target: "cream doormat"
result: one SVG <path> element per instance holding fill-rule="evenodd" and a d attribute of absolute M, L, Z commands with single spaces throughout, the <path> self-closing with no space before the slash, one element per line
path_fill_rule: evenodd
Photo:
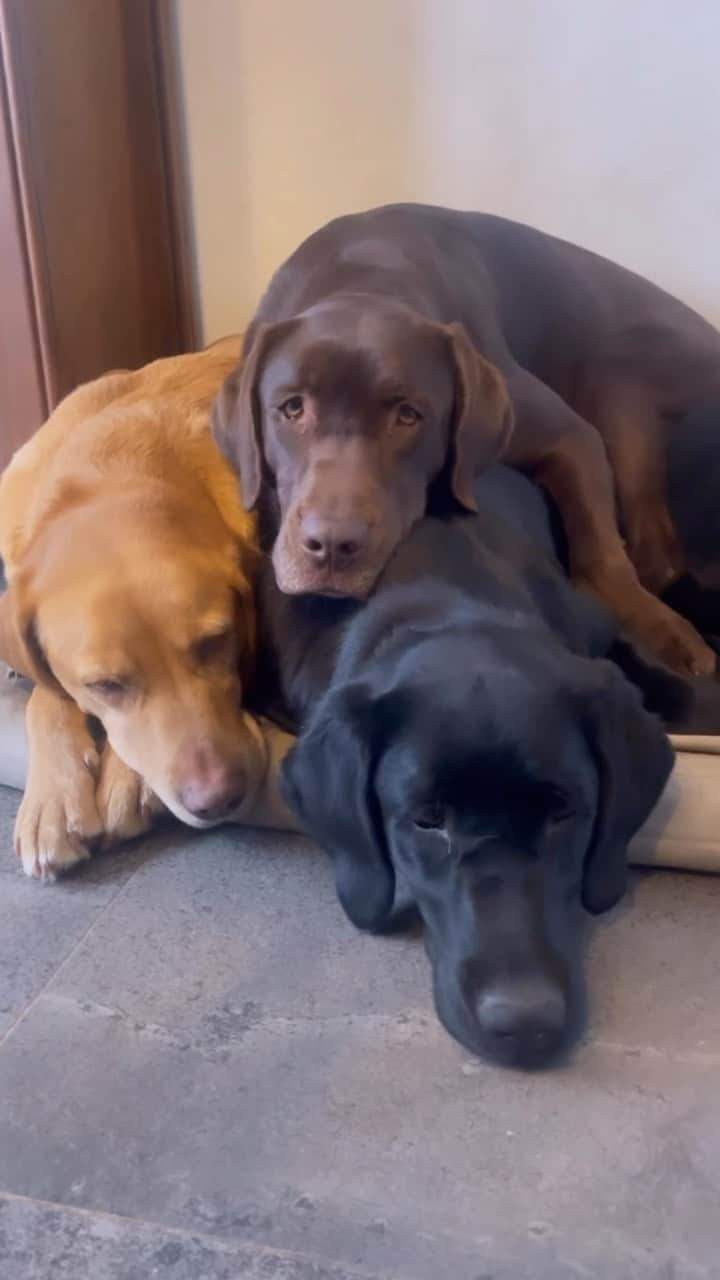
<path fill-rule="evenodd" d="M 675 769 L 656 808 L 630 846 L 631 861 L 638 864 L 673 867 L 678 869 L 720 872 L 720 736 L 671 736 L 677 754 Z M 0 784 L 22 790 L 26 774 L 27 758 L 24 715 L 28 692 L 26 683 L 5 677 L 0 667 Z M 244 815 L 245 824 L 296 830 L 297 825 L 282 802 L 277 784 L 281 759 L 292 743 L 290 736 L 268 724 L 263 726 L 268 744 L 269 765 L 266 785 L 252 811 Z"/>

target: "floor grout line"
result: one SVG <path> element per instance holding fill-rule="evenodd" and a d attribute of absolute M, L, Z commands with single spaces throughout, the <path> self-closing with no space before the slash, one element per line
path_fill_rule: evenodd
<path fill-rule="evenodd" d="M 588 1048 L 596 1048 L 611 1053 L 622 1055 L 630 1058 L 635 1057 L 648 1056 L 687 1065 L 708 1066 L 720 1064 L 720 1053 L 711 1051 L 702 1051 L 676 1052 L 670 1048 L 664 1048 L 649 1044 L 634 1045 L 597 1038 L 586 1042 Z"/>
<path fill-rule="evenodd" d="M 291 1032 L 310 1026 L 390 1025 L 425 1034 L 432 1016 L 427 1010 L 417 1009 L 386 1013 L 354 1012 L 307 1016 L 270 1014 L 248 1021 L 239 1032 L 214 1039 L 211 1031 L 201 1037 L 190 1027 L 180 1031 L 162 1022 L 144 1021 L 117 1005 L 107 1005 L 68 991 L 55 992 L 47 989 L 63 966 L 61 965 L 43 989 L 38 992 L 11 1030 L 16 1028 L 41 996 L 58 1006 L 77 1010 L 85 1016 L 114 1019 L 139 1035 L 160 1041 L 170 1048 L 190 1049 L 212 1059 L 225 1055 L 235 1049 L 245 1050 L 249 1039 L 259 1032 Z M 578 1053 L 598 1051 L 625 1058 L 648 1058 L 691 1067 L 720 1067 L 720 1053 L 709 1051 L 676 1052 L 672 1049 L 646 1043 L 638 1045 L 598 1038 L 587 1040 L 578 1046 Z M 464 1074 L 481 1074 L 494 1068 L 480 1058 L 471 1057 L 460 1066 Z"/>
<path fill-rule="evenodd" d="M 91 921 L 87 928 L 70 948 L 70 949 L 40 988 L 34 992 L 29 1001 L 6 1030 L 0 1037 L 0 1052 L 13 1034 L 31 1012 L 37 1002 L 47 991 L 49 986 L 62 971 L 102 919 L 111 906 L 113 906 L 125 891 L 137 873 L 145 864 L 143 862 L 133 869 L 124 881 L 101 908 Z M 38 886 L 40 892 L 47 892 L 50 886 Z"/>
<path fill-rule="evenodd" d="M 59 1201 L 49 1201 L 0 1188 L 0 1198 L 32 1207 L 64 1212 L 89 1219 L 101 1219 L 132 1227 L 142 1226 L 183 1240 L 207 1242 L 228 1253 L 244 1250 L 272 1258 L 303 1261 L 361 1280 L 398 1280 L 397 1272 L 375 1271 L 369 1272 L 313 1253 L 269 1246 L 250 1238 L 232 1238 L 197 1229 L 170 1226 L 160 1221 L 119 1214 L 108 1210 L 82 1207 Z"/>

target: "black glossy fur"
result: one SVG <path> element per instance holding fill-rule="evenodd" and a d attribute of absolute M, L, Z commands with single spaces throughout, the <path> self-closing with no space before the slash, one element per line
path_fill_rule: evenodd
<path fill-rule="evenodd" d="M 286 713 L 302 726 L 299 742 L 285 764 L 285 795 L 311 834 L 333 855 L 339 897 L 347 914 L 362 929 L 386 928 L 393 908 L 397 872 L 407 884 L 424 922 L 438 1014 L 450 1032 L 471 1049 L 499 1061 L 534 1066 L 549 1060 L 572 1038 L 579 990 L 581 906 L 595 914 L 615 905 L 626 889 L 626 846 L 656 803 L 672 768 L 673 754 L 660 721 L 616 664 L 625 665 L 655 708 L 690 725 L 700 705 L 700 688 L 651 666 L 619 640 L 609 616 L 596 601 L 573 590 L 559 565 L 545 503 L 534 486 L 516 474 L 497 467 L 477 483 L 480 515 L 425 520 L 401 543 L 368 604 L 280 595 L 268 571 L 259 613 L 270 630 L 260 651 L 272 656 L 269 677 L 282 691 Z"/>

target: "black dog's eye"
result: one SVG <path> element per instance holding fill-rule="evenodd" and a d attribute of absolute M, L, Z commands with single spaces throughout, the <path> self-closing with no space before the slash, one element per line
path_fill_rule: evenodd
<path fill-rule="evenodd" d="M 294 421 L 298 419 L 302 416 L 304 408 L 304 401 L 302 395 L 295 395 L 290 397 L 280 405 L 280 411 L 288 421 Z"/>
<path fill-rule="evenodd" d="M 440 828 L 444 825 L 445 817 L 444 807 L 438 802 L 431 802 L 417 810 L 413 816 L 413 821 L 415 826 L 422 830 L 434 830 Z"/>
<path fill-rule="evenodd" d="M 547 820 L 547 825 L 552 830 L 556 829 L 574 816 L 574 809 L 568 798 L 558 793 L 554 799 Z"/>
<path fill-rule="evenodd" d="M 422 415 L 408 402 L 401 402 L 397 407 L 396 414 L 398 423 L 407 426 L 412 426 L 420 420 Z"/>

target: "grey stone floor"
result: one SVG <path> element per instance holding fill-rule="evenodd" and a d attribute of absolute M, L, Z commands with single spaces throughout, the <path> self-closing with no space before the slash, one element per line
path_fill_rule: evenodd
<path fill-rule="evenodd" d="M 355 933 L 336 905 L 327 862 L 307 842 L 278 835 L 231 831 L 202 835 L 173 827 L 118 855 L 102 857 L 75 878 L 46 889 L 21 877 L 10 850 L 16 793 L 0 792 L 0 1280 L 345 1280 L 355 1276 L 405 1280 L 686 1280 L 720 1276 L 720 879 L 655 872 L 638 877 L 629 902 L 595 928 L 589 947 L 591 1018 L 589 1036 L 565 1068 L 535 1076 L 494 1069 L 472 1060 L 443 1033 L 432 1014 L 423 944 L 417 939 L 370 939 Z"/>

